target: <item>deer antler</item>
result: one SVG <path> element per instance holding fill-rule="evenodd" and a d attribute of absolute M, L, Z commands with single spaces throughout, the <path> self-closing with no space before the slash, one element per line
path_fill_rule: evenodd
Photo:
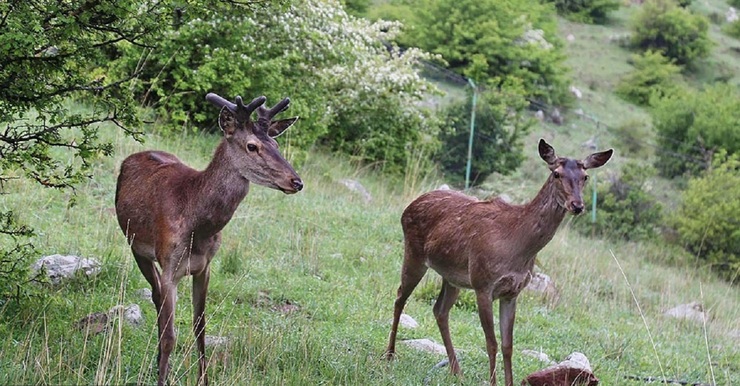
<path fill-rule="evenodd" d="M 208 93 L 205 98 L 214 105 L 219 108 L 225 107 L 237 115 L 237 121 L 248 122 L 251 114 L 266 101 L 266 96 L 260 96 L 253 99 L 248 105 L 244 106 L 241 96 L 236 96 L 236 104 L 233 103 L 214 93 Z"/>
<path fill-rule="evenodd" d="M 257 111 L 260 118 L 264 118 L 269 122 L 274 116 L 283 111 L 287 109 L 290 103 L 290 98 L 285 98 L 270 109 L 266 108 L 260 105 Z"/>

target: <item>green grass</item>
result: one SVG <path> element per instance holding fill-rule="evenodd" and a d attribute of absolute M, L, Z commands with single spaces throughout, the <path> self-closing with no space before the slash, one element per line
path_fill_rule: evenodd
<path fill-rule="evenodd" d="M 488 377 L 485 344 L 474 307 L 464 302 L 451 313 L 452 338 L 461 353 L 464 379 L 453 378 L 445 369 L 428 372 L 443 356 L 418 352 L 399 343 L 397 360 L 391 363 L 379 359 L 386 346 L 402 255 L 401 211 L 415 195 L 436 185 L 422 180 L 417 191 L 406 190 L 401 182 L 348 165 L 344 160 L 315 153 L 299 171 L 307 184 L 303 192 L 292 196 L 255 186 L 224 231 L 224 242 L 213 264 L 208 306 L 208 334 L 229 337 L 229 345 L 208 349 L 212 383 L 273 385 L 336 384 L 419 385 L 429 373 L 432 384 L 480 385 Z M 739 384 L 740 348 L 729 334 L 740 327 L 738 291 L 690 264 L 674 269 L 665 264 L 678 251 L 659 247 L 586 239 L 565 226 L 539 256 L 540 267 L 555 280 L 562 296 L 552 308 L 537 296 L 526 293 L 520 297 L 515 342 L 515 379 L 521 379 L 544 365 L 520 353 L 524 349 L 541 350 L 559 361 L 574 350 L 588 355 L 596 374 L 606 385 L 626 384 L 625 375 L 657 376 L 707 382 L 714 376 L 718 385 Z M 149 147 L 172 151 L 194 167 L 203 168 L 219 138 L 208 136 L 184 137 L 165 140 L 152 136 L 144 147 L 109 130 L 117 149 L 114 157 L 99 160 L 88 183 L 77 188 L 75 207 L 66 205 L 70 193 L 39 189 L 23 180 L 7 184 L 2 207 L 34 208 L 21 212 L 21 219 L 40 231 L 34 242 L 43 254 L 62 253 L 102 259 L 104 271 L 93 279 L 78 278 L 63 286 L 51 288 L 47 305 L 15 315 L 2 315 L 0 350 L 0 384 L 94 384 L 153 383 L 156 379 L 156 314 L 152 304 L 137 297 L 134 291 L 148 286 L 136 267 L 114 218 L 113 199 L 117 166 L 127 154 Z M 171 363 L 178 384 L 195 384 L 197 373 L 191 325 L 190 282 L 185 280 L 180 284 L 177 314 L 178 344 Z M 143 328 L 117 324 L 108 333 L 90 336 L 73 328 L 76 321 L 88 314 L 131 302 L 140 304 L 146 317 Z M 430 273 L 405 308 L 421 325 L 417 330 L 400 329 L 399 339 L 428 338 L 441 342 L 424 288 L 435 285 L 436 274 Z M 712 315 L 706 327 L 661 317 L 665 309 L 695 300 L 702 302 Z M 374 196 L 370 203 L 344 188 L 338 180 L 349 177 L 358 178 Z M 520 185 L 535 191 L 544 179 L 544 165 L 541 171 Z M 618 268 L 617 259 L 624 270 L 628 283 Z"/>
<path fill-rule="evenodd" d="M 304 192 L 290 196 L 255 185 L 224 232 L 222 245 L 213 263 L 207 308 L 208 334 L 229 337 L 230 344 L 208 349 L 212 384 L 293 385 L 420 385 L 428 375 L 431 384 L 481 385 L 488 379 L 484 337 L 469 290 L 450 315 L 452 338 L 462 359 L 463 379 L 452 378 L 445 369 L 430 371 L 444 356 L 419 352 L 399 343 L 397 360 L 390 363 L 380 359 L 386 345 L 403 252 L 400 213 L 419 193 L 435 188 L 441 181 L 411 173 L 405 181 L 385 176 L 316 150 L 298 170 L 305 182 Z M 728 386 L 740 384 L 740 290 L 719 280 L 679 249 L 665 246 L 589 239 L 570 229 L 567 219 L 553 240 L 538 256 L 538 266 L 554 279 L 561 296 L 555 305 L 527 292 L 520 295 L 514 343 L 514 376 L 517 381 L 545 365 L 521 353 L 524 349 L 541 350 L 557 361 L 576 350 L 585 353 L 602 385 L 640 385 L 623 379 L 628 375 L 663 377 Z M 148 285 L 136 267 L 114 215 L 113 200 L 118 165 L 128 154 L 145 149 L 170 150 L 194 168 L 204 168 L 217 143 L 217 136 L 183 135 L 165 138 L 150 134 L 146 145 L 137 144 L 108 126 L 100 134 L 115 144 L 115 155 L 96 162 L 91 180 L 77 187 L 74 206 L 70 206 L 71 191 L 41 190 L 29 181 L 15 180 L 1 188 L 0 209 L 12 208 L 39 233 L 33 241 L 41 254 L 63 253 L 97 258 L 103 262 L 103 271 L 93 279 L 77 278 L 61 286 L 46 288 L 49 300 L 41 306 L 14 314 L 0 308 L 0 384 L 115 384 L 156 382 L 156 314 L 153 305 L 134 293 Z M 533 196 L 548 174 L 536 152 L 536 140 L 544 136 L 561 155 L 586 156 L 582 143 L 596 137 L 600 148 L 616 147 L 616 157 L 599 172 L 599 177 L 614 172 L 632 156 L 620 150 L 619 126 L 644 123 L 649 127 L 649 114 L 616 97 L 612 92 L 620 77 L 630 72 L 629 53 L 618 41 L 628 33 L 628 19 L 636 7 L 619 9 L 608 26 L 591 26 L 560 20 L 561 37 L 573 34 L 575 40 L 565 43 L 575 84 L 585 96 L 574 105 L 602 124 L 568 113 L 566 126 L 542 124 L 526 139 L 524 165 L 511 176 L 491 176 L 478 196 L 504 193 L 521 203 Z M 195 385 L 197 368 L 191 325 L 190 280 L 182 280 L 176 318 L 178 343 L 171 360 L 174 384 Z M 408 303 L 405 311 L 420 323 L 419 329 L 400 329 L 399 339 L 429 338 L 441 342 L 429 301 L 436 296 L 439 277 L 430 271 Z M 74 327 L 79 318 L 130 302 L 140 304 L 146 318 L 142 328 L 117 323 L 106 334 L 88 335 Z M 712 26 L 712 38 L 721 41 L 693 81 L 702 82 L 730 72 L 738 82 L 737 41 L 718 35 L 718 26 Z M 662 311 L 692 301 L 700 301 L 711 316 L 705 325 L 665 318 Z M 358 179 L 374 198 L 369 204 L 338 182 L 344 178 Z M 654 184 L 664 202 L 676 201 L 676 187 L 659 179 Z M 447 99 L 466 98 L 465 89 L 446 83 Z M 725 9 L 713 1 L 691 6 L 704 13 Z M 650 152 L 639 160 L 648 164 L 653 156 Z M 649 130 L 643 140 L 655 144 Z"/>

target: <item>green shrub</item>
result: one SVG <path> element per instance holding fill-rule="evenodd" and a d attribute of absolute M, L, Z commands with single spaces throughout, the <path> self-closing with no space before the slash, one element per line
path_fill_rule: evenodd
<path fill-rule="evenodd" d="M 670 219 L 671 224 L 675 227 L 685 248 L 701 259 L 710 264 L 726 278 L 737 282 L 740 268 L 740 210 L 740 158 L 737 154 L 729 157 L 723 152 L 716 156 L 712 167 L 703 176 L 690 180 L 687 189 L 683 192 L 681 206 Z"/>
<path fill-rule="evenodd" d="M 636 163 L 631 162 L 624 165 L 621 171 L 621 176 L 605 179 L 600 174 L 597 188 L 596 223 L 593 222 L 592 213 L 578 217 L 574 222 L 575 228 L 586 234 L 593 232 L 598 235 L 629 240 L 646 240 L 656 237 L 662 217 L 662 206 L 648 191 L 651 178 L 656 174 L 654 169 Z M 591 210 L 593 203 L 592 190 L 587 188 L 584 192 L 584 203 L 587 209 Z"/>
<path fill-rule="evenodd" d="M 645 51 L 650 50 L 660 52 L 680 65 L 690 64 L 696 60 L 707 57 L 710 53 L 711 43 L 708 34 L 709 22 L 705 16 L 694 14 L 689 10 L 678 6 L 674 0 L 647 0 L 642 6 L 640 10 L 632 19 L 632 44 L 639 49 Z"/>
<path fill-rule="evenodd" d="M 740 132 L 737 125 L 740 120 L 740 95 L 734 85 L 718 84 L 699 92 L 686 90 L 665 97 L 657 101 L 651 112 L 654 127 L 658 135 L 657 139 L 659 146 L 655 165 L 662 176 L 669 177 L 697 173 L 707 168 L 712 154 L 723 149 L 730 154 L 740 153 Z"/>
<path fill-rule="evenodd" d="M 553 2 L 559 14 L 574 21 L 585 23 L 592 23 L 601 24 L 607 21 L 609 12 L 619 9 L 621 2 L 618 0 L 554 0 Z"/>
<path fill-rule="evenodd" d="M 293 161 L 319 140 L 334 149 L 359 156 L 361 160 L 381 164 L 390 172 L 403 171 L 410 149 L 421 147 L 434 148 L 437 128 L 433 115 L 419 102 L 433 91 L 433 85 L 419 77 L 414 67 L 426 54 L 418 50 L 408 50 L 402 54 L 396 49 L 384 47 L 383 41 L 391 41 L 400 31 L 400 23 L 372 22 L 348 15 L 338 1 L 305 0 L 293 2 L 285 10 L 271 3 L 253 12 L 224 17 L 219 13 L 207 13 L 185 22 L 162 37 L 159 47 L 152 51 L 133 46 L 125 47 L 124 58 L 116 64 L 117 70 L 129 73 L 140 70 L 140 82 L 134 90 L 143 103 L 152 106 L 175 127 L 190 125 L 203 129 L 216 129 L 218 111 L 204 101 L 206 92 L 215 92 L 229 98 L 239 95 L 250 99 L 259 95 L 267 95 L 269 105 L 286 96 L 292 100 L 289 114 L 301 116 L 297 129 L 290 130 L 281 141 L 288 142 Z"/>
<path fill-rule="evenodd" d="M 489 79 L 499 79 L 503 82 L 521 80 L 527 96 L 547 103 L 558 104 L 568 102 L 570 97 L 567 87 L 570 82 L 567 69 L 564 64 L 565 56 L 562 41 L 558 34 L 556 12 L 550 4 L 521 0 L 408 0 L 416 15 L 407 22 L 412 24 L 400 41 L 404 44 L 417 47 L 442 56 L 452 70 L 483 84 Z"/>
<path fill-rule="evenodd" d="M 731 23 L 726 24 L 722 29 L 724 33 L 734 38 L 739 39 L 740 39 L 740 20 L 738 20 Z"/>
<path fill-rule="evenodd" d="M 474 137 L 470 177 L 471 185 L 481 184 L 490 173 L 497 172 L 503 174 L 508 174 L 516 169 L 523 160 L 523 145 L 520 141 L 528 132 L 532 122 L 524 112 L 528 104 L 521 86 L 509 86 L 504 88 L 481 92 L 476 105 Z M 441 132 L 440 141 L 444 145 L 440 154 L 440 163 L 448 181 L 454 184 L 463 186 L 465 179 L 470 133 L 472 98 L 468 97 L 466 101 L 448 107 L 445 113 L 448 130 Z"/>
<path fill-rule="evenodd" d="M 635 70 L 623 78 L 617 87 L 616 92 L 625 99 L 641 106 L 649 106 L 654 98 L 659 98 L 677 91 L 677 83 L 679 80 L 680 67 L 674 64 L 659 52 L 648 51 L 640 55 L 633 55 L 632 59 Z"/>
<path fill-rule="evenodd" d="M 29 240 L 34 236 L 33 230 L 26 226 L 18 223 L 16 217 L 12 211 L 2 211 L 0 215 L 0 261 L 0 310 L 11 311 L 0 313 L 4 315 L 16 315 L 20 311 L 33 305 L 33 300 L 38 300 L 44 298 L 45 294 L 41 286 L 30 285 L 38 279 L 33 277 L 30 268 L 33 258 L 36 254 L 36 250 Z"/>
<path fill-rule="evenodd" d="M 630 119 L 614 129 L 615 136 L 620 142 L 619 146 L 620 152 L 633 158 L 647 159 L 651 154 L 649 145 L 645 142 L 645 138 L 651 133 L 651 129 L 648 123 L 640 119 Z"/>

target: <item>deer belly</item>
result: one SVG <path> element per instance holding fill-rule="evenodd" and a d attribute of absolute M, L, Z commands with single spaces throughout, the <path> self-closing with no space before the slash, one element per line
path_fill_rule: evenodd
<path fill-rule="evenodd" d="M 531 278 L 531 273 L 529 271 L 522 273 L 513 273 L 503 276 L 494 284 L 493 293 L 493 298 L 496 299 L 500 298 L 509 299 L 516 298 L 521 291 L 527 286 Z"/>
<path fill-rule="evenodd" d="M 470 277 L 467 268 L 461 269 L 455 267 L 439 265 L 429 261 L 428 266 L 431 268 L 451 284 L 456 287 L 469 289 L 472 288 Z"/>

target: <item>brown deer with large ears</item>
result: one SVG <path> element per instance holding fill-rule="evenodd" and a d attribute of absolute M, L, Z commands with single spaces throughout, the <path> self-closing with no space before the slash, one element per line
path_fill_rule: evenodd
<path fill-rule="evenodd" d="M 524 205 L 511 205 L 497 198 L 487 201 L 482 201 L 459 192 L 442 189 L 421 195 L 404 210 L 401 220 L 404 234 L 405 252 L 388 346 L 385 355 L 389 360 L 394 356 L 398 323 L 407 299 L 430 267 L 442 276 L 442 288 L 433 310 L 447 353 L 451 372 L 456 375 L 461 373 L 450 336 L 448 321 L 449 312 L 458 297 L 461 287 L 475 290 L 480 321 L 485 335 L 490 371 L 490 384 L 496 385 L 496 356 L 498 348 L 495 336 L 492 309 L 492 301 L 499 298 L 499 317 L 506 386 L 513 386 L 512 364 L 513 334 L 517 296 L 530 280 L 536 255 L 551 239 L 567 213 L 580 214 L 584 209 L 582 191 L 587 178 L 586 170 L 601 167 L 612 157 L 613 149 L 592 154 L 581 161 L 556 156 L 553 148 L 543 140 L 539 141 L 539 153 L 551 172 L 543 187 L 532 201 Z"/>
<path fill-rule="evenodd" d="M 298 118 L 273 120 L 274 116 L 289 107 L 288 97 L 269 109 L 262 106 L 267 99 L 263 96 L 256 98 L 245 106 L 240 96 L 232 103 L 210 92 L 205 98 L 220 109 L 219 123 L 224 135 L 206 169 L 197 171 L 185 165 L 174 155 L 159 151 L 147 151 L 133 154 L 123 161 L 118 179 L 115 202 L 118 222 L 127 238 L 139 269 L 152 287 L 152 299 L 157 309 L 159 338 L 158 355 L 158 385 L 166 384 L 169 368 L 169 358 L 176 342 L 174 322 L 178 283 L 186 275 L 193 275 L 192 297 L 194 313 L 193 325 L 199 357 L 199 383 L 208 384 L 205 350 L 205 305 L 210 272 L 209 265 L 220 245 L 221 232 L 247 194 L 251 182 L 292 194 L 303 189 L 303 183 L 292 167 L 279 153 L 277 143 L 274 139 L 292 125 Z M 258 121 L 251 121 L 251 114 L 257 110 Z"/>

